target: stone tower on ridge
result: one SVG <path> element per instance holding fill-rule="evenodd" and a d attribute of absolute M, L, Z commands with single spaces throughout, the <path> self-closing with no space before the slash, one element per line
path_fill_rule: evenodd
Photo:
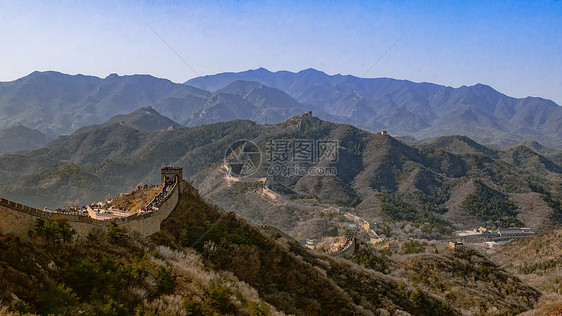
<path fill-rule="evenodd" d="M 183 172 L 182 167 L 165 167 L 161 169 L 161 184 L 164 185 L 164 180 L 165 182 L 166 178 L 171 179 L 178 177 L 177 178 L 178 183 L 181 183 L 183 179 Z"/>

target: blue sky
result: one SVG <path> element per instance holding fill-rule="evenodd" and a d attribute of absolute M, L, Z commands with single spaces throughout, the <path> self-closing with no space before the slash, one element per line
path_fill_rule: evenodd
<path fill-rule="evenodd" d="M 0 29 L 2 37 L 0 48 L 0 81 L 9 81 L 26 75 L 35 70 L 54 70 L 72 74 L 80 73 L 104 77 L 111 73 L 126 74 L 146 73 L 181 83 L 195 76 L 263 67 L 273 71 L 280 70 L 297 71 L 308 68 L 315 68 L 330 74 L 340 73 L 361 76 L 410 28 L 406 36 L 365 76 L 406 79 L 418 82 L 432 82 L 456 87 L 481 83 L 490 85 L 501 92 L 517 97 L 540 96 L 562 104 L 562 1 L 505 2 L 477 1 L 363 1 L 224 1 L 101 1 L 94 3 L 74 1 L 25 1 L 0 1 Z M 186 66 L 153 32 L 151 26 L 195 71 Z"/>

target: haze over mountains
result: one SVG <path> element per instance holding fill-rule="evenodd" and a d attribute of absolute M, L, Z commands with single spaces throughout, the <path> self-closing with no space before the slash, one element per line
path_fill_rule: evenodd
<path fill-rule="evenodd" d="M 372 131 L 385 129 L 394 134 L 403 135 L 411 135 L 417 138 L 462 134 L 487 144 L 513 144 L 526 139 L 531 139 L 560 148 L 562 136 L 562 108 L 551 101 L 540 98 L 530 97 L 519 99 L 508 97 L 488 86 L 480 84 L 468 87 L 453 88 L 430 83 L 416 83 L 405 80 L 397 80 L 388 78 L 362 79 L 353 76 L 329 75 L 314 69 L 309 69 L 294 73 L 285 71 L 273 72 L 262 68 L 238 73 L 225 73 L 191 79 L 186 84 L 213 91 L 218 90 L 237 80 L 257 81 L 271 87 L 281 89 L 301 103 L 318 108 L 337 118 L 339 122 L 348 122 L 359 127 Z"/>
<path fill-rule="evenodd" d="M 0 154 L 36 149 L 48 143 L 52 139 L 37 130 L 30 129 L 22 125 L 18 124 L 8 128 L 0 130 Z"/>
<path fill-rule="evenodd" d="M 111 75 L 103 79 L 80 75 L 72 76 L 54 72 L 36 72 L 15 81 L 0 83 L 0 128 L 5 128 L 19 122 L 29 128 L 36 129 L 51 137 L 72 133 L 82 127 L 103 123 L 115 115 L 134 111 L 141 107 L 149 106 L 171 120 L 185 126 L 195 126 L 238 119 L 249 119 L 260 123 L 274 124 L 311 109 L 317 117 L 334 122 L 350 124 L 371 131 L 387 130 L 394 135 L 409 135 L 418 139 L 450 135 L 465 135 L 481 143 L 498 147 L 513 145 L 526 140 L 537 141 L 548 147 L 562 149 L 562 109 L 552 101 L 533 97 L 518 99 L 509 97 L 481 84 L 469 87 L 452 88 L 429 83 L 417 83 L 386 78 L 366 79 L 340 75 L 330 76 L 313 68 L 294 73 L 285 71 L 273 72 L 261 68 L 238 73 L 224 73 L 192 79 L 182 85 L 145 75 L 121 76 Z"/>
<path fill-rule="evenodd" d="M 150 107 L 143 107 L 131 113 L 127 114 L 119 114 L 113 117 L 103 124 L 98 124 L 86 126 L 77 130 L 72 134 L 78 134 L 94 130 L 100 127 L 105 127 L 113 125 L 117 123 L 124 124 L 143 131 L 157 131 L 165 129 L 174 129 L 183 127 L 182 125 L 162 115 Z"/>
<path fill-rule="evenodd" d="M 237 119 L 251 119 L 262 122 L 276 123 L 304 111 L 300 104 L 292 99 L 281 91 L 252 83 L 240 88 L 235 84 L 224 89 L 228 92 L 218 92 L 212 93 L 189 86 L 145 75 L 123 76 L 111 75 L 103 79 L 80 75 L 72 76 L 54 72 L 35 72 L 30 75 L 12 82 L 0 83 L 0 127 L 20 123 L 28 127 L 38 129 L 50 136 L 57 136 L 71 133 L 82 127 L 103 123 L 115 115 L 134 111 L 141 107 L 150 106 L 170 119 L 187 126 L 194 126 Z M 244 96 L 235 94 L 244 90 Z"/>

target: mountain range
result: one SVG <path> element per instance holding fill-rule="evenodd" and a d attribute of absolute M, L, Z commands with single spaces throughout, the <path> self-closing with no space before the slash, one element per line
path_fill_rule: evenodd
<path fill-rule="evenodd" d="M 523 145 L 502 151 L 486 147 L 465 136 L 442 137 L 415 145 L 409 145 L 389 135 L 374 134 L 349 125 L 331 123 L 307 114 L 297 116 L 276 125 L 262 125 L 245 119 L 194 127 L 149 130 L 129 125 L 124 122 L 146 122 L 149 118 L 165 126 L 170 122 L 153 109 L 142 108 L 127 115 L 120 115 L 99 126 L 59 138 L 38 150 L 0 156 L 0 193 L 3 197 L 36 207 L 62 207 L 68 202 L 92 203 L 127 191 L 142 183 L 159 183 L 159 168 L 169 165 L 183 166 L 185 177 L 200 189 L 203 195 L 226 209 L 231 209 L 255 223 L 275 226 L 295 236 L 319 237 L 334 232 L 339 220 L 326 221 L 325 209 L 340 207 L 373 222 L 383 223 L 392 229 L 401 230 L 404 222 L 428 226 L 425 237 L 436 237 L 454 228 L 465 228 L 482 225 L 500 226 L 525 224 L 539 231 L 562 223 L 562 212 L 555 202 L 562 196 L 561 181 L 562 167 L 559 163 L 560 151 L 540 154 Z M 338 141 L 338 160 L 331 162 L 321 161 L 296 165 L 297 167 L 334 168 L 338 173 L 332 176 L 300 175 L 268 175 L 267 154 L 270 140 Z M 251 177 L 231 184 L 223 165 L 227 148 L 240 139 L 252 140 L 264 154 L 261 165 Z M 267 178 L 267 187 L 278 195 L 276 199 L 265 197 L 263 178 Z M 480 207 L 479 195 L 496 202 L 488 208 Z"/>
<path fill-rule="evenodd" d="M 151 107 L 171 120 L 185 126 L 196 126 L 239 119 L 248 119 L 263 124 L 276 124 L 311 109 L 317 117 L 332 122 L 350 124 L 374 133 L 385 129 L 394 135 L 410 136 L 418 139 L 451 135 L 464 135 L 480 143 L 497 148 L 505 148 L 527 140 L 539 142 L 548 147 L 562 149 L 562 108 L 549 100 L 533 97 L 518 99 L 504 95 L 490 87 L 480 84 L 455 88 L 429 83 L 415 83 L 410 81 L 385 78 L 370 79 L 339 75 L 331 76 L 311 68 L 295 73 L 286 71 L 272 72 L 261 68 L 256 70 L 199 77 L 180 84 L 146 75 L 119 76 L 114 74 L 104 78 L 80 75 L 71 76 L 55 72 L 36 72 L 14 81 L 0 83 L 0 129 L 19 123 L 53 137 L 72 133 L 83 127 L 103 123 L 118 114 L 129 113 L 141 107 Z"/>
<path fill-rule="evenodd" d="M 49 242 L 30 231 L 30 240 L 0 235 L 0 272 L 6 276 L 0 283 L 0 313 L 10 310 L 48 314 L 91 311 L 95 314 L 127 314 L 137 311 L 183 315 L 211 311 L 223 313 L 260 314 L 396 314 L 432 315 L 513 314 L 532 309 L 551 311 L 556 281 L 541 271 L 559 271 L 549 268 L 557 259 L 529 262 L 502 252 L 495 257 L 502 267 L 474 249 L 451 249 L 442 239 L 449 239 L 453 229 L 464 228 L 525 225 L 541 232 L 561 226 L 562 220 L 562 167 L 559 163 L 560 152 L 530 141 L 504 150 L 491 149 L 465 136 L 445 136 L 407 143 L 387 134 L 371 133 L 347 124 L 337 124 L 319 119 L 307 112 L 276 124 L 260 124 L 245 119 L 185 128 L 147 106 L 126 114 L 120 114 L 103 123 L 85 127 L 69 135 L 61 136 L 37 150 L 0 155 L 0 196 L 38 208 L 85 204 L 109 198 L 143 184 L 159 183 L 161 166 L 181 166 L 191 183 L 159 233 L 142 240 L 111 234 L 93 234 L 74 243 Z M 268 148 L 273 141 L 337 142 L 337 159 L 295 163 L 295 167 L 336 169 L 333 175 L 297 174 L 290 176 L 269 174 Z M 385 240 L 375 246 L 362 230 L 358 233 L 355 251 L 349 260 L 306 249 L 294 237 L 335 239 L 344 234 L 351 217 L 368 222 Z M 225 163 L 230 147 L 240 154 L 239 140 L 251 140 L 263 155 L 252 174 L 238 178 L 229 173 Z M 538 253 L 560 230 L 551 231 L 528 242 L 521 252 Z M 532 278 L 527 271 L 541 275 L 540 279 Z M 522 270 L 525 283 L 516 277 Z"/>
<path fill-rule="evenodd" d="M 183 85 L 145 75 L 101 78 L 37 72 L 13 82 L 0 85 L 0 132 L 0 197 L 38 208 L 83 205 L 110 198 L 144 184 L 159 184 L 161 167 L 181 166 L 189 185 L 159 233 L 143 239 L 125 235 L 118 227 L 69 242 L 30 230 L 28 238 L 0 235 L 0 314 L 18 313 L 127 315 L 136 314 L 347 315 L 512 315 L 536 308 L 528 313 L 546 314 L 559 310 L 560 230 L 562 223 L 562 154 L 560 143 L 560 106 L 539 98 L 513 99 L 482 85 L 454 88 L 389 79 L 360 79 L 349 76 L 330 76 L 312 69 L 296 73 L 259 70 L 197 78 Z M 489 257 L 470 247 L 450 249 L 448 242 L 457 228 L 524 226 L 543 234 L 510 242 Z M 297 239 L 316 239 L 326 243 L 344 239 L 352 221 L 358 226 L 355 250 L 348 259 L 330 256 L 323 247 L 310 252 Z M 297 172 L 284 175 L 283 165 Z M 368 231 L 376 231 L 377 241 Z"/>
<path fill-rule="evenodd" d="M 233 84 L 222 91 L 212 93 L 186 85 L 172 83 L 171 81 L 146 75 L 121 76 L 111 75 L 103 79 L 95 77 L 79 75 L 72 76 L 54 72 L 35 72 L 27 76 L 12 82 L 0 83 L 0 127 L 12 125 L 18 123 L 37 129 L 52 137 L 73 133 L 83 127 L 101 124 L 118 114 L 129 113 L 141 107 L 151 107 L 169 118 L 167 124 L 177 126 L 195 126 L 238 119 L 250 119 L 265 123 L 277 123 L 294 115 L 304 111 L 302 105 L 278 89 L 269 88 L 257 83 Z M 139 123 L 149 127 L 149 122 Z M 115 117 L 117 122 L 122 119 Z"/>
<path fill-rule="evenodd" d="M 73 134 L 79 134 L 94 130 L 98 128 L 111 126 L 118 123 L 123 125 L 127 125 L 136 129 L 143 131 L 157 131 L 167 129 L 173 130 L 174 129 L 183 127 L 182 125 L 162 115 L 149 106 L 140 108 L 129 114 L 119 114 L 113 117 L 103 124 L 97 124 L 85 126 L 75 131 Z"/>
<path fill-rule="evenodd" d="M 388 135 L 370 133 L 348 125 L 330 123 L 308 115 L 302 115 L 275 126 L 252 141 L 266 154 L 272 150 L 269 144 L 278 140 L 292 140 L 337 141 L 339 148 L 337 161 L 299 162 L 288 163 L 294 170 L 320 168 L 336 170 L 338 174 L 321 176 L 311 173 L 286 175 L 271 173 L 276 164 L 264 162 L 250 178 L 237 182 L 227 181 L 225 170 L 217 167 L 193 180 L 203 194 L 222 207 L 236 210 L 239 214 L 260 224 L 273 225 L 293 235 L 317 238 L 327 235 L 334 229 L 334 217 L 326 218 L 326 210 L 335 206 L 353 213 L 372 223 L 384 223 L 401 235 L 409 235 L 395 224 L 404 221 L 428 226 L 425 233 L 415 232 L 416 237 L 434 238 L 451 227 L 456 229 L 483 226 L 491 227 L 495 226 L 526 225 L 536 230 L 547 229 L 562 224 L 562 208 L 553 201 L 560 198 L 562 166 L 556 162 L 561 152 L 542 155 L 521 144 L 503 151 L 488 148 L 464 136 L 441 137 L 420 145 L 408 145 Z M 272 198 L 260 190 L 259 179 L 267 177 L 267 188 L 276 195 Z"/>
<path fill-rule="evenodd" d="M 514 144 L 527 139 L 535 140 L 561 149 L 562 129 L 562 108 L 552 101 L 534 97 L 518 99 L 506 96 L 488 86 L 480 84 L 455 88 L 429 83 L 415 83 L 410 81 L 385 78 L 373 79 L 339 75 L 331 76 L 314 69 L 308 69 L 296 73 L 284 71 L 274 72 L 261 68 L 237 73 L 224 73 L 190 79 L 186 84 L 212 91 L 217 91 L 237 80 L 256 81 L 284 91 L 301 103 L 325 112 L 334 117 L 336 122 L 350 123 L 370 131 L 379 131 L 384 129 L 394 134 L 409 135 L 419 138 L 459 134 L 468 136 L 482 143 L 496 145 Z"/>

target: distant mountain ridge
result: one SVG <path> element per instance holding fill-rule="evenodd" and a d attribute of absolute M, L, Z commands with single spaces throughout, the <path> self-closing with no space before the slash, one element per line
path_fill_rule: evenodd
<path fill-rule="evenodd" d="M 143 107 L 129 114 L 119 114 L 109 119 L 106 123 L 87 126 L 81 128 L 74 132 L 76 134 L 87 132 L 103 126 L 108 126 L 119 123 L 125 124 L 143 131 L 156 131 L 171 128 L 180 128 L 184 126 L 160 114 L 151 107 Z"/>
<path fill-rule="evenodd" d="M 409 135 L 420 138 L 459 134 L 468 136 L 479 142 L 491 145 L 504 146 L 514 145 L 525 140 L 536 140 L 551 147 L 562 148 L 562 108 L 552 101 L 540 98 L 530 97 L 519 99 L 509 97 L 483 84 L 453 88 L 430 83 L 416 83 L 409 81 L 386 78 L 362 79 L 352 76 L 335 75 L 331 76 L 314 69 L 307 69 L 296 73 L 285 71 L 272 72 L 261 68 L 237 73 L 224 73 L 191 79 L 185 83 L 197 87 L 205 87 L 212 90 L 218 90 L 237 80 L 256 81 L 268 86 L 282 90 L 301 103 L 318 108 L 337 118 L 370 131 L 385 129 L 394 134 Z"/>
<path fill-rule="evenodd" d="M 415 83 L 410 81 L 385 78 L 367 79 L 338 75 L 330 76 L 313 68 L 294 73 L 286 71 L 270 72 L 266 68 L 238 73 L 226 73 L 192 79 L 187 84 L 180 84 L 146 75 L 119 76 L 115 74 L 102 78 L 80 75 L 71 76 L 55 72 L 36 72 L 14 81 L 0 83 L 0 129 L 19 123 L 53 137 L 74 132 L 82 127 L 104 123 L 115 115 L 132 112 L 142 107 L 150 107 L 171 120 L 185 126 L 196 126 L 239 119 L 249 119 L 262 124 L 276 124 L 311 109 L 317 117 L 331 122 L 350 124 L 369 131 L 387 130 L 393 135 L 409 135 L 418 139 L 449 135 L 464 135 L 480 143 L 497 148 L 507 148 L 528 140 L 537 141 L 548 147 L 562 149 L 562 108 L 548 100 L 530 97 L 521 99 L 511 98 L 481 84 L 469 87 L 452 88 L 429 83 Z"/>
<path fill-rule="evenodd" d="M 63 74 L 56 72 L 35 72 L 27 76 L 11 82 L 0 83 L 0 127 L 12 122 L 21 123 L 27 126 L 38 129 L 47 135 L 54 136 L 71 133 L 81 127 L 105 122 L 116 114 L 129 113 L 143 106 L 152 106 L 159 109 L 173 120 L 178 115 L 170 116 L 169 114 L 177 113 L 175 107 L 179 106 L 203 104 L 210 93 L 193 87 L 179 85 L 164 79 L 159 79 L 146 75 L 121 76 L 111 75 L 103 79 L 95 77 L 79 75 L 73 76 Z"/>
<path fill-rule="evenodd" d="M 263 123 L 278 123 L 303 111 L 304 106 L 280 90 L 249 82 L 240 82 L 221 91 L 213 93 L 189 86 L 145 75 L 120 76 L 113 74 L 103 79 L 91 76 L 77 75 L 73 76 L 50 71 L 48 72 L 36 72 L 14 81 L 0 83 L 0 127 L 20 123 L 40 130 L 51 137 L 72 133 L 83 127 L 102 124 L 115 115 L 132 112 L 141 107 L 150 107 L 157 111 L 177 125 L 194 126 L 238 119 L 250 119 Z M 144 122 L 145 127 L 151 123 Z"/>

